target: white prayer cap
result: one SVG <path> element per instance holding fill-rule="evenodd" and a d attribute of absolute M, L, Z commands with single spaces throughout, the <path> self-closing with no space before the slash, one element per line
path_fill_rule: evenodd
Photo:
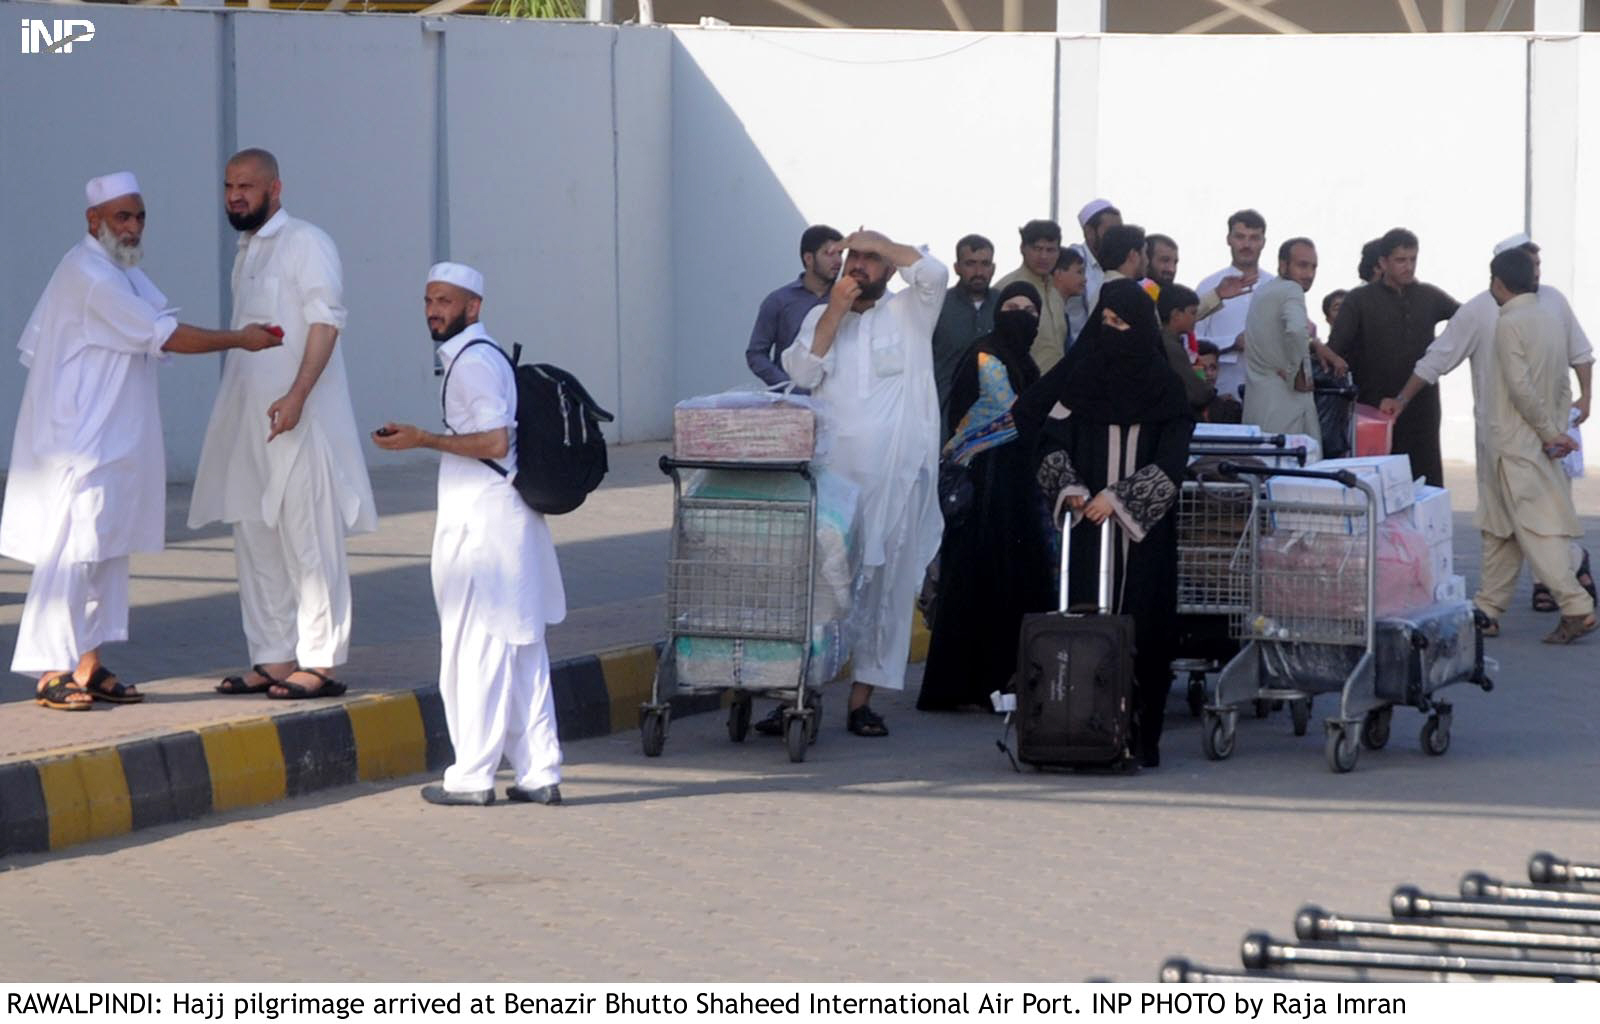
<path fill-rule="evenodd" d="M 482 274 L 475 269 L 464 264 L 451 262 L 439 262 L 429 269 L 427 283 L 440 282 L 449 284 L 465 289 L 482 299 L 484 293 L 484 282 Z"/>
<path fill-rule="evenodd" d="M 1517 233 L 1497 243 L 1493 249 L 1493 254 L 1498 255 L 1504 252 L 1530 244 L 1532 240 L 1527 233 Z"/>
<path fill-rule="evenodd" d="M 137 193 L 141 191 L 135 176 L 130 172 L 118 172 L 91 179 L 86 185 L 85 190 L 88 206 L 94 207 L 123 196 Z"/>
<path fill-rule="evenodd" d="M 1081 208 L 1078 214 L 1078 220 L 1080 227 L 1087 225 L 1089 221 L 1102 211 L 1113 208 L 1113 203 L 1109 200 L 1102 198 L 1095 198 Z"/>

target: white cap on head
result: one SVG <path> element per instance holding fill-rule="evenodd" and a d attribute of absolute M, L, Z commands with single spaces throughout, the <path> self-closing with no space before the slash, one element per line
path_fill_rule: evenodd
<path fill-rule="evenodd" d="M 130 172 L 118 172 L 91 179 L 85 186 L 86 199 L 90 207 L 98 206 L 111 200 L 127 195 L 140 193 L 140 187 L 134 175 Z"/>
<path fill-rule="evenodd" d="M 1528 244 L 1532 241 L 1529 235 L 1525 233 L 1518 233 L 1500 241 L 1493 247 L 1493 254 L 1498 255 L 1502 253 Z"/>
<path fill-rule="evenodd" d="M 482 274 L 475 269 L 464 264 L 451 262 L 440 262 L 430 268 L 427 278 L 427 283 L 440 282 L 450 284 L 467 290 L 481 299 L 484 294 L 484 282 Z"/>
<path fill-rule="evenodd" d="M 1112 208 L 1114 204 L 1109 200 L 1102 198 L 1095 198 L 1081 208 L 1078 214 L 1078 222 L 1081 227 L 1086 226 L 1091 219 L 1104 210 Z"/>

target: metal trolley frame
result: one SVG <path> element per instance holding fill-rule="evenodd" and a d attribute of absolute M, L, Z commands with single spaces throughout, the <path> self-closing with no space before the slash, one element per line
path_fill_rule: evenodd
<path fill-rule="evenodd" d="M 1290 703 L 1296 736 L 1305 734 L 1311 696 L 1322 693 L 1339 693 L 1338 712 L 1325 720 L 1325 754 L 1330 769 L 1341 774 L 1354 769 L 1362 746 L 1380 750 L 1388 741 L 1394 701 L 1383 696 L 1405 688 L 1380 684 L 1376 642 L 1379 506 L 1374 488 L 1348 470 L 1266 469 L 1224 462 L 1223 473 L 1332 480 L 1361 494 L 1361 504 L 1336 506 L 1259 499 L 1256 505 L 1250 541 L 1257 553 L 1248 626 L 1249 643 L 1222 671 L 1211 703 L 1203 710 L 1201 737 L 1206 758 L 1224 760 L 1234 751 L 1239 703 L 1280 700 Z M 1290 565 L 1267 565 L 1260 555 L 1261 538 L 1275 530 L 1276 517 L 1287 514 L 1303 519 L 1362 519 L 1359 547 L 1365 552 L 1356 571 L 1329 572 L 1321 562 L 1303 570 Z M 1448 749 L 1453 707 L 1433 696 L 1437 687 L 1406 698 L 1426 715 L 1420 741 L 1426 753 L 1440 756 Z M 1479 667 L 1473 676 L 1448 681 L 1474 683 L 1487 691 L 1493 684 L 1482 671 L 1481 633 L 1476 637 Z"/>
<path fill-rule="evenodd" d="M 654 675 L 650 700 L 641 705 L 640 728 L 644 755 L 660 756 L 670 724 L 672 695 L 733 691 L 727 728 L 731 741 L 743 742 L 751 725 L 753 699 L 759 695 L 784 701 L 784 742 L 791 761 L 804 761 L 808 746 L 816 740 L 821 707 L 820 693 L 808 687 L 813 629 L 812 600 L 815 584 L 817 486 L 809 461 L 757 462 L 683 460 L 662 456 L 658 465 L 673 481 L 674 507 L 666 581 L 667 624 L 665 645 Z M 682 471 L 701 470 L 797 474 L 806 484 L 806 497 L 798 499 L 738 499 L 685 495 Z M 734 642 L 734 677 L 716 684 L 683 681 L 677 671 L 677 641 L 682 637 Z M 766 685 L 741 678 L 743 642 L 768 641 L 798 644 L 798 670 L 792 685 Z"/>
<path fill-rule="evenodd" d="M 1206 679 L 1231 658 L 1246 635 L 1245 620 L 1251 605 L 1254 553 L 1252 521 L 1264 485 L 1258 479 L 1237 479 L 1229 481 L 1185 480 L 1180 487 L 1176 516 L 1178 597 L 1177 612 L 1180 617 L 1180 658 L 1173 663 L 1174 672 L 1187 673 L 1187 702 L 1192 716 L 1200 717 L 1207 702 Z M 1284 434 L 1255 438 L 1206 438 L 1190 447 L 1190 456 L 1291 458 L 1303 467 L 1308 454 L 1304 447 L 1289 448 Z M 1265 717 L 1269 709 L 1265 700 L 1256 706 L 1257 717 Z"/>

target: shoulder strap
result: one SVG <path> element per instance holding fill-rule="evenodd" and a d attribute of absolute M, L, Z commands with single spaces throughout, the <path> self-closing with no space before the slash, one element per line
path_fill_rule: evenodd
<path fill-rule="evenodd" d="M 441 419 L 447 429 L 454 433 L 454 429 L 448 422 L 446 411 L 446 398 L 449 381 L 456 361 L 470 349 L 475 346 L 486 345 L 498 352 L 510 362 L 515 373 L 516 361 L 520 354 L 520 345 L 516 345 L 516 356 L 508 356 L 499 345 L 486 338 L 472 340 L 460 350 L 446 369 L 441 391 Z M 508 471 L 496 461 L 482 457 L 481 462 L 503 477 L 509 476 Z"/>

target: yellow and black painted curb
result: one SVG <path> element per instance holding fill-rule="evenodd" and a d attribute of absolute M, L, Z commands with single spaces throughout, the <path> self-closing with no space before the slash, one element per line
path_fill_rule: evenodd
<path fill-rule="evenodd" d="M 0 764 L 0 855 L 60 850 L 68 846 L 363 781 L 383 780 L 442 769 L 454 759 L 437 686 L 375 694 L 313 710 L 241 719 L 111 745 L 73 749 Z M 637 728 L 639 704 L 649 699 L 659 647 L 640 646 L 564 660 L 551 666 L 560 739 L 569 741 Z M 673 698 L 674 716 L 716 709 L 722 702 L 719 694 Z M 925 658 L 928 636 L 916 617 L 911 660 Z"/>

